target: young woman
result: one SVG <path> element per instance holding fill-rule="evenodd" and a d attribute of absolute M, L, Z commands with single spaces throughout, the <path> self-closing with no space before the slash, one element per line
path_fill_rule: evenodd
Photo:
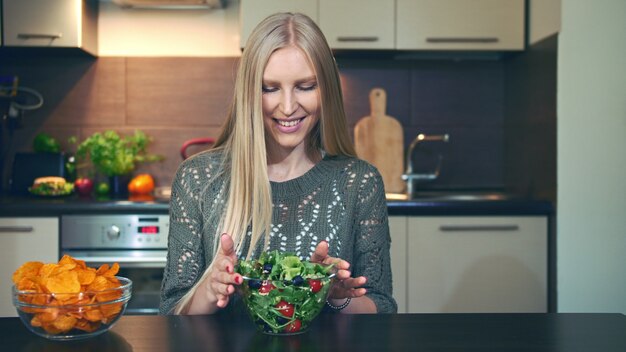
<path fill-rule="evenodd" d="M 261 22 L 250 36 L 239 64 L 232 107 L 222 132 L 214 148 L 185 160 L 179 168 L 172 185 L 168 258 L 162 286 L 161 314 L 210 314 L 232 305 L 235 286 L 242 283 L 242 277 L 233 270 L 239 258 L 256 257 L 263 251 L 275 249 L 296 254 L 303 259 L 326 263 L 337 262 L 339 281 L 329 295 L 328 304 L 333 309 L 348 313 L 396 312 L 397 308 L 393 299 L 389 251 L 390 239 L 382 178 L 374 167 L 356 158 L 347 128 L 337 67 L 323 34 L 311 19 L 301 14 L 282 13 L 273 15 Z"/>

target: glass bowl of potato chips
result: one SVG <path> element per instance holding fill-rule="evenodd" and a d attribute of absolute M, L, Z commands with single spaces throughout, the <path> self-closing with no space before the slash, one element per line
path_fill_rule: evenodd
<path fill-rule="evenodd" d="M 39 262 L 28 262 L 21 266 L 13 275 L 13 303 L 24 325 L 35 334 L 53 340 L 76 340 L 96 336 L 109 330 L 122 315 L 132 294 L 132 281 L 127 278 L 116 276 L 120 266 L 116 263 L 112 265 L 103 264 L 98 269 L 87 267 L 84 262 L 65 255 L 58 263 L 46 264 Z"/>

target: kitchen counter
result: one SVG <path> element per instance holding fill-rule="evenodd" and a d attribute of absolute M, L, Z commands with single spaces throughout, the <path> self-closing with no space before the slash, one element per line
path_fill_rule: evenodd
<path fill-rule="evenodd" d="M 123 316 L 111 331 L 91 339 L 72 342 L 52 342 L 33 334 L 26 329 L 18 318 L 0 318 L 0 338 L 3 342 L 3 350 L 12 351 L 199 351 L 416 351 L 526 351 L 539 352 L 562 351 L 574 352 L 583 351 L 621 352 L 626 350 L 626 316 L 622 314 L 562 314 L 419 314 L 355 315 L 329 314 L 320 316 L 307 332 L 299 335 L 276 337 L 258 333 L 247 317 L 218 314 L 211 316 Z"/>
<path fill-rule="evenodd" d="M 31 196 L 14 197 L 10 196 L 0 196 L 0 216 L 56 216 L 74 214 L 167 214 L 169 205 L 167 200 L 134 201 L 127 198 L 108 199 L 83 198 L 76 195 L 71 195 L 66 197 L 46 198 Z M 550 215 L 554 212 L 552 202 L 547 201 L 508 197 L 502 197 L 493 199 L 485 198 L 476 199 L 457 197 L 426 197 L 412 200 L 391 200 L 387 202 L 389 215 L 409 216 L 430 215 Z"/>
<path fill-rule="evenodd" d="M 90 197 L 86 198 L 75 195 L 61 197 L 50 197 L 50 198 L 31 196 L 0 196 L 0 216 L 54 216 L 78 214 L 167 214 L 169 207 L 168 201 L 155 199 L 150 201 L 134 201 L 127 198 L 104 198 L 98 199 Z"/>

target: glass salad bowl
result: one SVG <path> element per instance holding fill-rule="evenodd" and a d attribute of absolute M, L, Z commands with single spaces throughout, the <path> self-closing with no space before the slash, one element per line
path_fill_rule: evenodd
<path fill-rule="evenodd" d="M 104 282 L 102 286 L 106 288 L 75 293 L 47 293 L 28 290 L 19 290 L 13 285 L 13 303 L 21 320 L 28 329 L 35 334 L 51 340 L 75 340 L 87 338 L 99 335 L 109 330 L 123 314 L 131 297 L 132 287 L 132 281 L 127 278 L 116 276 L 105 280 L 117 280 L 116 287 L 108 287 Z"/>
<path fill-rule="evenodd" d="M 335 269 L 333 265 L 328 266 L 301 260 L 295 255 L 275 251 L 263 253 L 258 260 L 240 261 L 235 270 L 243 276 L 243 282 L 237 289 L 242 298 L 249 316 L 260 331 L 267 334 L 276 335 L 290 335 L 305 332 L 312 322 L 323 309 L 330 290 L 335 282 Z"/>

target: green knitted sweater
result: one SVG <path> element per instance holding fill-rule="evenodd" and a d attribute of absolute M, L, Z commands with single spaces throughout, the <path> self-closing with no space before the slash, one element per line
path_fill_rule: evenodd
<path fill-rule="evenodd" d="M 390 239 L 384 189 L 382 179 L 376 168 L 361 159 L 328 155 L 305 174 L 295 179 L 279 183 L 271 182 L 273 213 L 268 249 L 294 253 L 302 259 L 309 259 L 317 244 L 324 239 L 329 243 L 329 256 L 342 258 L 350 263 L 353 277 L 364 276 L 368 279 L 366 284 L 367 296 L 375 302 L 378 313 L 390 313 L 398 311 L 392 295 L 392 282 L 390 262 Z M 170 204 L 170 226 L 168 240 L 168 257 L 161 289 L 160 314 L 170 314 L 181 297 L 196 283 L 212 259 L 217 229 L 227 198 L 228 183 L 227 172 L 222 171 L 222 154 L 214 150 L 197 154 L 183 162 L 179 168 L 173 182 Z M 254 257 L 258 256 L 263 246 L 261 242 L 253 253 Z M 247 253 L 237 253 L 240 259 Z M 240 304 L 237 299 L 231 304 Z"/>

